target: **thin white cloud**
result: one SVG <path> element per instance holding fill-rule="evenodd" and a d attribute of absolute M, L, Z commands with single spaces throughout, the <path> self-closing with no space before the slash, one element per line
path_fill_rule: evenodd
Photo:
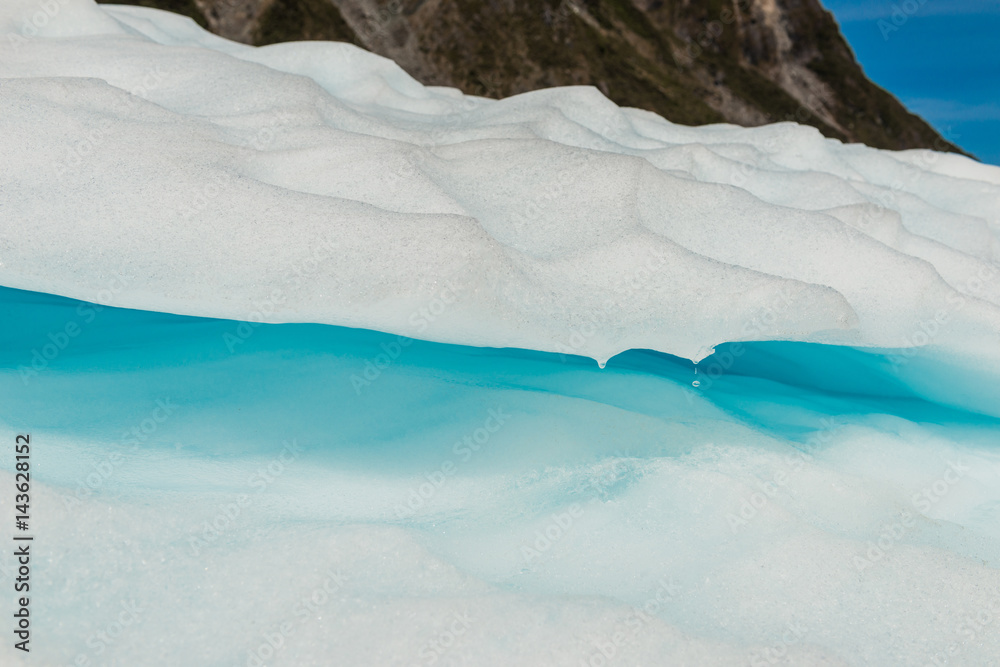
<path fill-rule="evenodd" d="M 995 121 L 1000 120 L 1000 104 L 996 103 L 976 104 L 965 104 L 951 100 L 947 100 L 928 98 L 916 98 L 903 100 L 907 107 L 916 113 L 934 122 L 951 121 Z"/>
<path fill-rule="evenodd" d="M 882 19 L 891 19 L 895 10 L 906 16 L 921 16 L 925 17 L 938 15 L 969 16 L 988 14 L 1000 15 L 1000 0 L 927 0 L 922 3 L 918 0 L 821 0 L 824 6 L 832 12 L 840 23 L 875 21 Z"/>

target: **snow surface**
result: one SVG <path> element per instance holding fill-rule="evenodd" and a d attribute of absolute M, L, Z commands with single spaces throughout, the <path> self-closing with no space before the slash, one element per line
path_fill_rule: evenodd
<path fill-rule="evenodd" d="M 800 125 L 682 127 L 640 110 L 618 108 L 593 88 L 550 89 L 494 101 L 418 84 L 393 63 L 346 44 L 302 43 L 253 48 L 221 40 L 169 12 L 72 0 L 3 0 L 0 23 L 0 440 L 30 430 L 34 441 L 36 649 L 28 661 L 3 642 L 0 663 L 38 665 L 483 665 L 990 664 L 1000 656 L 1000 235 L 1000 169 L 932 151 L 889 152 L 838 143 Z M 12 447 L 0 448 L 0 489 L 12 488 Z M 0 551 L 0 584 L 8 586 L 14 562 Z M 3 491 L 0 506 L 9 518 L 13 496 Z"/>
<path fill-rule="evenodd" d="M 896 154 L 825 139 L 814 129 L 786 123 L 751 130 L 723 125 L 697 129 L 677 126 L 647 112 L 619 108 L 591 87 L 542 90 L 496 102 L 420 85 L 393 63 L 345 43 L 292 43 L 254 49 L 211 36 L 187 19 L 138 7 L 101 8 L 84 0 L 55 0 L 60 10 L 34 37 L 0 43 L 0 128 L 4 137 L 4 257 L 0 280 L 5 285 L 94 300 L 113 274 L 125 282 L 115 305 L 245 320 L 279 288 L 287 297 L 266 316 L 272 322 L 317 322 L 362 327 L 453 343 L 575 352 L 603 361 L 622 351 L 642 347 L 700 360 L 718 343 L 742 340 L 792 340 L 885 348 L 913 346 L 918 326 L 948 307 L 952 322 L 935 336 L 934 345 L 998 360 L 1000 286 L 991 273 L 1000 257 L 1000 169 L 923 150 Z M 289 271 L 328 245 L 336 246 L 337 259 L 294 290 L 286 290 Z M 409 317 L 451 283 L 465 295 L 439 319 Z M 0 32 L 20 30 L 39 5 L 18 0 L 0 11 Z M 776 304 L 784 306 L 764 332 L 745 325 Z M 570 331 L 594 328 L 578 346 L 569 342 Z"/>

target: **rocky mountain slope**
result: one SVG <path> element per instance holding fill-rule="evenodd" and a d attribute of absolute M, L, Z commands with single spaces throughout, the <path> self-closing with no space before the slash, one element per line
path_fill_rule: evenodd
<path fill-rule="evenodd" d="M 675 122 L 696 125 L 723 121 L 749 126 L 787 120 L 813 125 L 829 137 L 890 149 L 925 148 L 962 152 L 864 75 L 831 14 L 816 0 L 472 0 L 135 0 L 130 3 L 157 7 L 188 15 L 223 37 L 254 44 L 317 39 L 349 41 L 394 60 L 424 84 L 453 86 L 470 93 L 499 98 L 544 87 L 581 84 L 594 85 L 618 104 L 651 110 Z"/>

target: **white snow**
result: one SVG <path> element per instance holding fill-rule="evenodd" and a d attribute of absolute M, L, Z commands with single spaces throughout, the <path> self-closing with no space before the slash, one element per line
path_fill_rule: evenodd
<path fill-rule="evenodd" d="M 647 112 L 617 107 L 592 88 L 549 89 L 494 101 L 422 86 L 393 63 L 347 44 L 293 43 L 255 49 L 210 36 L 188 19 L 137 7 L 98 7 L 82 0 L 52 0 L 59 11 L 31 39 L 18 35 L 40 6 L 31 2 L 5 3 L 0 23 L 19 39 L 0 41 L 0 130 L 4 135 L 2 284 L 93 300 L 112 274 L 124 282 L 115 305 L 246 320 L 283 282 L 288 271 L 325 243 L 336 244 L 338 256 L 266 315 L 269 321 L 339 323 L 454 343 L 560 351 L 559 343 L 590 320 L 580 316 L 613 301 L 613 311 L 575 351 L 603 362 L 627 348 L 652 348 L 698 361 L 717 343 L 739 340 L 794 340 L 885 348 L 914 346 L 913 333 L 946 304 L 963 302 L 932 343 L 949 351 L 997 358 L 1000 293 L 993 271 L 1000 254 L 1000 169 L 929 151 L 885 152 L 825 139 L 815 129 L 783 123 L 758 129 L 677 126 Z M 466 294 L 441 317 L 419 326 L 408 318 L 450 282 Z M 617 298 L 641 256 L 658 265 L 626 299 Z M 779 302 L 788 305 L 765 331 L 744 332 L 744 324 Z"/>
<path fill-rule="evenodd" d="M 0 422 L 0 536 L 9 545 L 14 436 L 32 432 L 35 648 L 29 658 L 0 642 L 3 665 L 587 665 L 996 665 L 1000 649 L 1000 454 L 1000 168 L 933 151 L 890 152 L 839 143 L 798 125 L 683 127 L 641 110 L 619 108 L 591 87 L 544 90 L 496 101 L 420 85 L 393 63 L 346 44 L 296 42 L 257 49 L 219 39 L 172 13 L 79 0 L 3 0 L 0 11 Z M 8 592 L 15 562 L 0 549 L 0 585 Z M 87 300 L 105 309 L 9 288 Z M 721 346 L 734 341 L 779 341 L 772 346 Z M 343 327 L 273 326 L 260 323 L 327 323 Z"/>

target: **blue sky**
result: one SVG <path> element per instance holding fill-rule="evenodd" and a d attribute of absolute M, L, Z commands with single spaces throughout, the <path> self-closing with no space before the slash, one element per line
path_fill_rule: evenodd
<path fill-rule="evenodd" d="M 821 0 L 834 14 L 862 66 L 871 79 L 898 97 L 907 107 L 925 118 L 950 140 L 987 162 L 1000 165 L 1000 0 Z"/>

